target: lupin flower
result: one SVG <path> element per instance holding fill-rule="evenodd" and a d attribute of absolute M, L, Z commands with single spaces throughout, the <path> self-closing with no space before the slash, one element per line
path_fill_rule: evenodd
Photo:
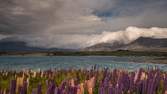
<path fill-rule="evenodd" d="M 140 69 L 136 72 L 127 72 L 126 70 L 122 70 L 118 69 L 110 70 L 108 68 L 101 70 L 92 67 L 92 69 L 90 70 L 79 70 L 71 69 L 67 71 L 68 70 L 51 70 L 35 72 L 32 71 L 22 71 L 18 72 L 6 71 L 0 71 L 0 76 L 2 80 L 5 78 L 9 79 L 9 77 L 15 77 L 13 78 L 17 80 L 11 80 L 8 89 L 5 85 L 5 89 L 1 83 L 0 84 L 0 94 L 27 94 L 27 90 L 32 90 L 32 89 L 27 89 L 32 87 L 32 84 L 36 86 L 36 87 L 33 86 L 33 91 L 32 92 L 28 91 L 29 93 L 36 94 L 41 94 L 43 93 L 41 92 L 46 90 L 45 94 L 86 94 L 84 93 L 93 94 L 167 94 L 167 72 L 157 69 L 159 68 L 146 70 Z M 75 77 L 69 80 L 62 80 L 63 79 L 69 79 L 69 77 Z M 57 77 L 58 79 L 58 86 L 56 86 L 55 81 L 57 82 Z M 64 78 L 60 78 L 61 80 L 63 82 L 59 82 L 59 76 Z M 31 79 L 33 79 L 34 83 L 31 82 Z M 34 72 L 37 75 L 35 76 L 34 77 Z M 41 85 L 45 84 L 45 86 L 44 87 Z M 76 78 L 76 81 L 73 79 Z M 46 83 L 43 82 L 46 81 Z M 89 80 L 84 80 L 87 79 Z"/>
<path fill-rule="evenodd" d="M 84 94 L 84 84 L 82 83 L 81 82 L 78 86 L 77 90 L 77 94 Z"/>
<path fill-rule="evenodd" d="M 41 83 L 39 83 L 37 89 L 37 94 L 42 94 L 42 87 Z"/>
<path fill-rule="evenodd" d="M 164 94 L 167 94 L 167 90 L 165 90 Z"/>
<path fill-rule="evenodd" d="M 37 71 L 36 73 L 34 70 L 32 78 L 33 76 L 35 78 L 37 75 Z"/>
<path fill-rule="evenodd" d="M 92 77 L 92 78 L 88 80 L 85 82 L 86 84 L 87 89 L 89 94 L 93 94 L 93 89 L 95 85 L 95 77 Z"/>
<path fill-rule="evenodd" d="M 45 94 L 54 94 L 55 92 L 55 88 L 56 88 L 55 84 L 53 80 L 52 80 L 50 81 L 49 81 L 47 89 L 47 93 Z"/>
<path fill-rule="evenodd" d="M 16 84 L 16 92 L 18 92 L 18 89 L 23 86 L 23 82 L 24 78 L 22 77 L 17 77 Z"/>
<path fill-rule="evenodd" d="M 16 80 L 11 80 L 9 93 L 12 94 L 16 94 Z"/>

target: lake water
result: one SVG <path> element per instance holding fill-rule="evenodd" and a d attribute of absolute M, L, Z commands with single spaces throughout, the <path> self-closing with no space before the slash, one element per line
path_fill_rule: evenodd
<path fill-rule="evenodd" d="M 146 60 L 152 59 L 149 57 L 125 57 L 107 56 L 0 56 L 0 70 L 4 69 L 7 70 L 14 70 L 29 69 L 38 70 L 39 68 L 42 70 L 51 69 L 55 68 L 60 69 L 79 68 L 83 68 L 88 69 L 92 67 L 93 65 L 97 65 L 100 68 L 108 67 L 111 68 L 118 68 L 131 70 L 135 70 L 139 68 L 148 68 L 156 66 L 163 70 L 167 71 L 167 65 L 165 64 L 160 64 L 144 63 L 148 61 Z"/>

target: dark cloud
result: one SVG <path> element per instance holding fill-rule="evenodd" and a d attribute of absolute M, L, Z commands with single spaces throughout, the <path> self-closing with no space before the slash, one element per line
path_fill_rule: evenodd
<path fill-rule="evenodd" d="M 64 47 L 77 48 L 85 46 L 88 42 L 91 37 L 97 37 L 98 34 L 102 34 L 105 31 L 113 32 L 114 31 L 122 30 L 130 26 L 145 27 L 147 28 L 152 27 L 167 27 L 167 21 L 166 19 L 167 15 L 167 0 L 0 0 L 0 35 L 1 39 L 8 37 L 12 37 L 12 39 L 26 41 L 29 45 L 33 46 L 52 47 Z M 76 47 L 71 47 L 74 46 Z"/>
<path fill-rule="evenodd" d="M 60 19 L 54 20 L 53 21 L 53 17 L 56 18 L 56 11 L 59 7 L 59 5 L 61 5 L 57 0 L 52 2 L 50 2 L 51 0 L 46 1 L 46 2 L 38 0 L 34 1 L 30 0 L 7 0 L 5 1 L 1 1 L 0 6 L 0 14 L 1 16 L 0 21 L 0 25 L 1 29 L 0 32 L 4 33 L 5 34 L 28 33 L 34 32 L 34 33 L 42 30 L 48 27 L 49 24 L 57 23 L 55 22 L 59 20 Z M 47 3 L 49 3 L 49 5 L 46 4 Z M 54 5 L 50 6 L 52 4 Z M 41 5 L 40 3 L 41 1 Z"/>

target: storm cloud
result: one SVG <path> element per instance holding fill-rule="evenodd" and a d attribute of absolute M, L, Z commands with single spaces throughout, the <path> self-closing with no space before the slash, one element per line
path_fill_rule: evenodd
<path fill-rule="evenodd" d="M 0 0 L 0 40 L 7 38 L 18 41 L 24 41 L 30 46 L 35 46 L 39 47 L 52 48 L 56 47 L 61 48 L 81 48 L 89 46 L 98 43 L 103 42 L 107 42 L 120 41 L 124 43 L 130 42 L 141 36 L 146 37 L 162 38 L 166 38 L 167 34 L 166 26 L 167 26 L 167 13 L 166 9 L 167 7 L 167 0 Z"/>

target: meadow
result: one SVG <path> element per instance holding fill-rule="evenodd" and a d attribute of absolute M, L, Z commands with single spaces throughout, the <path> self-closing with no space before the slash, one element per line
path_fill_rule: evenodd
<path fill-rule="evenodd" d="M 110 69 L 106 68 L 102 69 L 98 69 L 95 65 L 90 69 L 70 69 L 66 70 L 60 69 L 61 70 L 56 69 L 52 69 L 43 71 L 40 70 L 36 71 L 29 70 L 15 71 L 9 71 L 1 70 L 0 73 L 0 94 L 167 94 L 167 72 L 161 70 L 155 67 L 156 68 L 151 68 L 143 69 L 141 68 L 134 71 L 130 71 L 121 69 Z"/>

